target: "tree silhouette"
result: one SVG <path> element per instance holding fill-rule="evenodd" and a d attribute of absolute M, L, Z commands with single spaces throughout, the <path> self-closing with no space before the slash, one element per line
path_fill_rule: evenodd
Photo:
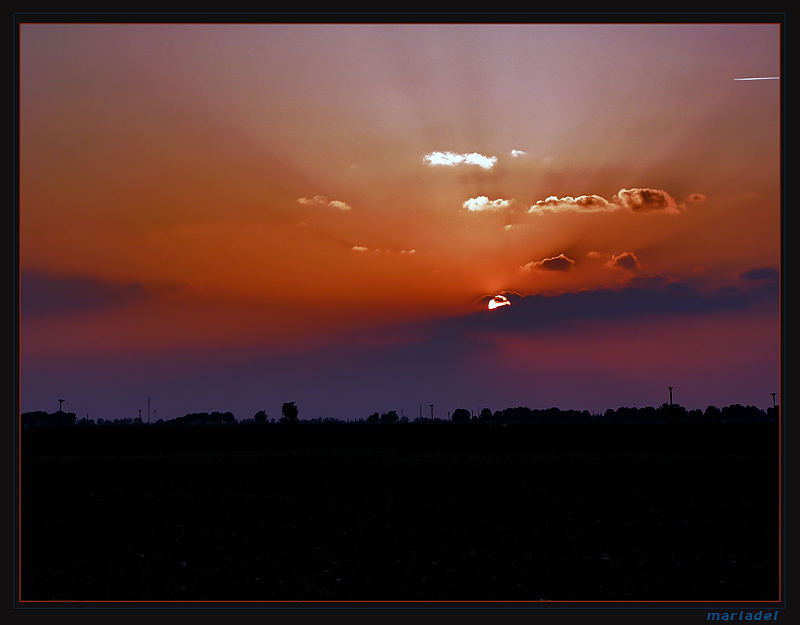
<path fill-rule="evenodd" d="M 294 424 L 298 422 L 298 408 L 294 402 L 287 402 L 282 405 L 282 409 L 281 411 L 283 416 L 280 418 L 281 423 L 290 424 Z"/>
<path fill-rule="evenodd" d="M 369 415 L 367 419 L 367 423 L 371 424 L 375 424 L 380 423 L 380 416 L 378 412 L 375 412 L 370 415 Z"/>
<path fill-rule="evenodd" d="M 263 410 L 259 410 L 259 411 L 255 413 L 254 418 L 255 423 L 258 424 L 265 424 L 267 420 L 268 416 L 266 412 Z"/>
<path fill-rule="evenodd" d="M 467 409 L 461 408 L 457 408 L 453 413 L 451 419 L 453 423 L 468 423 L 471 417 L 470 413 Z"/>
<path fill-rule="evenodd" d="M 491 409 L 487 408 L 483 408 L 480 413 L 479 416 L 479 420 L 482 422 L 487 422 L 491 421 L 492 417 L 492 413 Z"/>
<path fill-rule="evenodd" d="M 385 413 L 380 416 L 380 423 L 385 424 L 390 424 L 397 423 L 399 417 L 396 411 L 392 410 L 386 413 Z"/>

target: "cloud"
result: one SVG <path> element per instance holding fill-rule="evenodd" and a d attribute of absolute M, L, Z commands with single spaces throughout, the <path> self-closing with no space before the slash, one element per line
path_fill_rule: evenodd
<path fill-rule="evenodd" d="M 462 206 L 470 212 L 494 211 L 503 209 L 509 207 L 512 200 L 496 199 L 490 201 L 487 196 L 479 196 L 474 198 L 470 198 L 464 202 Z"/>
<path fill-rule="evenodd" d="M 533 268 L 550 271 L 560 271 L 564 272 L 570 270 L 575 263 L 576 262 L 562 253 L 557 256 L 543 259 L 539 261 L 532 261 L 522 266 L 522 270 L 529 270 Z"/>
<path fill-rule="evenodd" d="M 779 272 L 777 269 L 770 267 L 758 267 L 746 271 L 740 274 L 740 279 L 750 281 L 768 282 L 778 284 L 780 276 Z"/>
<path fill-rule="evenodd" d="M 644 188 L 638 188 L 626 189 L 622 188 L 617 194 L 619 201 L 623 207 L 635 212 L 656 212 L 661 211 L 669 213 L 680 213 L 680 208 L 673 197 L 663 190 Z"/>
<path fill-rule="evenodd" d="M 696 203 L 704 202 L 707 198 L 707 196 L 701 193 L 693 193 L 689 195 L 687 199 L 689 202 Z"/>
<path fill-rule="evenodd" d="M 446 166 L 453 167 L 461 164 L 476 165 L 484 169 L 492 169 L 498 160 L 496 156 L 486 156 L 475 152 L 471 153 L 457 153 L 436 151 L 423 156 L 423 162 L 432 166 Z"/>
<path fill-rule="evenodd" d="M 344 201 L 334 199 L 330 200 L 325 195 L 316 195 L 311 198 L 301 197 L 296 200 L 300 205 L 317 205 L 321 206 L 324 205 L 344 211 L 348 211 L 353 208 Z"/>
<path fill-rule="evenodd" d="M 591 251 L 587 252 L 586 256 L 592 258 L 599 258 L 603 255 L 600 252 L 596 251 Z"/>
<path fill-rule="evenodd" d="M 533 204 L 528 212 L 541 215 L 547 212 L 563 212 L 568 211 L 588 213 L 593 212 L 613 211 L 619 209 L 619 205 L 611 203 L 602 197 L 597 195 L 583 195 L 577 197 L 567 196 L 560 198 L 556 196 L 550 196 L 544 200 L 540 200 Z"/>
<path fill-rule="evenodd" d="M 529 154 L 525 151 L 516 149 L 511 149 L 510 153 L 513 158 L 517 158 Z"/>
<path fill-rule="evenodd" d="M 684 206 L 677 203 L 673 197 L 664 190 L 644 188 L 636 188 L 628 189 L 622 188 L 610 201 L 598 195 L 584 195 L 576 197 L 568 196 L 563 197 L 551 196 L 536 202 L 531 206 L 528 212 L 534 214 L 542 215 L 546 212 L 575 212 L 584 213 L 609 212 L 624 209 L 639 213 L 650 212 L 661 212 L 675 214 L 679 213 Z M 701 194 L 692 194 L 695 202 L 703 201 L 706 197 Z"/>
<path fill-rule="evenodd" d="M 328 204 L 328 206 L 344 211 L 348 211 L 352 209 L 352 207 L 346 203 L 342 201 L 338 200 L 331 200 Z"/>
<path fill-rule="evenodd" d="M 352 251 L 361 253 L 366 252 L 372 252 L 379 253 L 392 254 L 396 252 L 397 250 L 378 248 L 371 249 L 365 246 L 359 245 L 353 245 L 350 249 Z M 401 249 L 398 254 L 407 255 L 413 255 L 417 253 L 416 249 Z"/>
<path fill-rule="evenodd" d="M 640 268 L 639 260 L 633 252 L 624 252 L 617 255 L 612 255 L 612 258 L 606 262 L 606 265 L 611 268 L 621 268 L 634 271 Z"/>
<path fill-rule="evenodd" d="M 321 195 L 316 195 L 311 198 L 301 197 L 296 200 L 298 204 L 305 205 L 311 205 L 313 204 L 322 205 L 326 204 L 328 200 L 325 196 Z"/>
<path fill-rule="evenodd" d="M 655 276 L 639 280 L 633 279 L 621 287 L 574 291 L 552 295 L 532 295 L 509 297 L 513 304 L 499 317 L 479 312 L 439 323 L 438 327 L 456 342 L 465 334 L 471 336 L 480 331 L 519 332 L 538 333 L 584 321 L 623 321 L 650 317 L 654 318 L 678 315 L 702 315 L 716 312 L 755 309 L 777 311 L 778 295 L 773 286 L 758 285 L 750 289 L 729 289 L 713 291 L 700 291 L 681 281 L 661 276 Z M 481 299 L 488 302 L 489 296 Z"/>
<path fill-rule="evenodd" d="M 687 282 L 667 276 L 654 274 L 656 275 L 639 275 L 631 277 L 626 283 L 626 286 L 644 289 L 651 289 L 663 290 L 671 292 L 679 292 L 686 293 L 695 291 L 695 287 Z"/>
<path fill-rule="evenodd" d="M 120 307 L 137 302 L 154 300 L 161 295 L 176 291 L 184 285 L 176 283 L 142 284 L 138 282 L 127 282 L 107 280 L 84 275 L 61 276 L 35 271 L 22 271 L 20 278 L 20 300 L 21 314 L 28 316 L 39 316 L 68 313 L 76 313 Z"/>

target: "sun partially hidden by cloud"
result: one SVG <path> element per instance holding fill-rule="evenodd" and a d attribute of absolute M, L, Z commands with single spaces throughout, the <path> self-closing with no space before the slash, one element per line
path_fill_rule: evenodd
<path fill-rule="evenodd" d="M 706 195 L 705 195 L 701 193 L 693 193 L 688 196 L 687 200 L 692 203 L 698 203 L 703 202 L 707 199 Z"/>
<path fill-rule="evenodd" d="M 423 156 L 423 162 L 432 166 L 447 166 L 452 167 L 463 164 L 470 165 L 476 165 L 484 169 L 491 169 L 496 164 L 498 160 L 496 156 L 487 156 L 475 152 L 471 153 L 459 153 L 435 151 Z"/>
<path fill-rule="evenodd" d="M 488 302 L 488 309 L 492 310 L 499 307 L 506 306 L 510 306 L 511 303 L 505 296 L 497 294 Z"/>
<path fill-rule="evenodd" d="M 575 260 L 568 258 L 563 252 L 557 256 L 543 259 L 538 261 L 532 261 L 522 266 L 523 270 L 539 269 L 549 271 L 568 271 L 575 265 Z"/>
<path fill-rule="evenodd" d="M 620 268 L 632 271 L 638 270 L 641 266 L 637 257 L 633 252 L 624 252 L 617 255 L 612 255 L 611 259 L 604 264 L 611 268 Z"/>
<path fill-rule="evenodd" d="M 479 196 L 474 198 L 470 198 L 464 202 L 462 206 L 470 212 L 475 212 L 494 211 L 504 209 L 509 207 L 512 201 L 499 198 L 494 200 L 489 200 L 487 196 Z"/>

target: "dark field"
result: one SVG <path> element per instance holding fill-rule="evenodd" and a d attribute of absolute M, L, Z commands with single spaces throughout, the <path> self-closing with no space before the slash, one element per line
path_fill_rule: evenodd
<path fill-rule="evenodd" d="M 23 433 L 21 480 L 21 594 L 23 600 L 197 600 L 337 600 L 776 600 L 778 596 L 778 477 L 777 430 L 775 425 L 603 425 L 441 426 L 435 425 L 361 426 L 102 427 L 29 430 Z"/>

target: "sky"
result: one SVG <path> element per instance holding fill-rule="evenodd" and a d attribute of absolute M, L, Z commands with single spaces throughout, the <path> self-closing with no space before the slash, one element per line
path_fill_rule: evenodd
<path fill-rule="evenodd" d="M 780 76 L 780 24 L 543 24 L 22 24 L 20 28 L 19 150 L 20 410 L 67 410 L 93 419 L 135 417 L 150 397 L 155 418 L 167 419 L 198 411 L 230 410 L 241 420 L 261 409 L 278 418 L 282 402 L 295 401 L 302 417 L 360 418 L 394 409 L 411 419 L 432 403 L 438 418 L 460 407 L 475 411 L 520 406 L 604 411 L 607 407 L 661 405 L 673 385 L 675 402 L 691 408 L 738 403 L 768 407 L 779 388 L 780 80 L 735 80 Z"/>

